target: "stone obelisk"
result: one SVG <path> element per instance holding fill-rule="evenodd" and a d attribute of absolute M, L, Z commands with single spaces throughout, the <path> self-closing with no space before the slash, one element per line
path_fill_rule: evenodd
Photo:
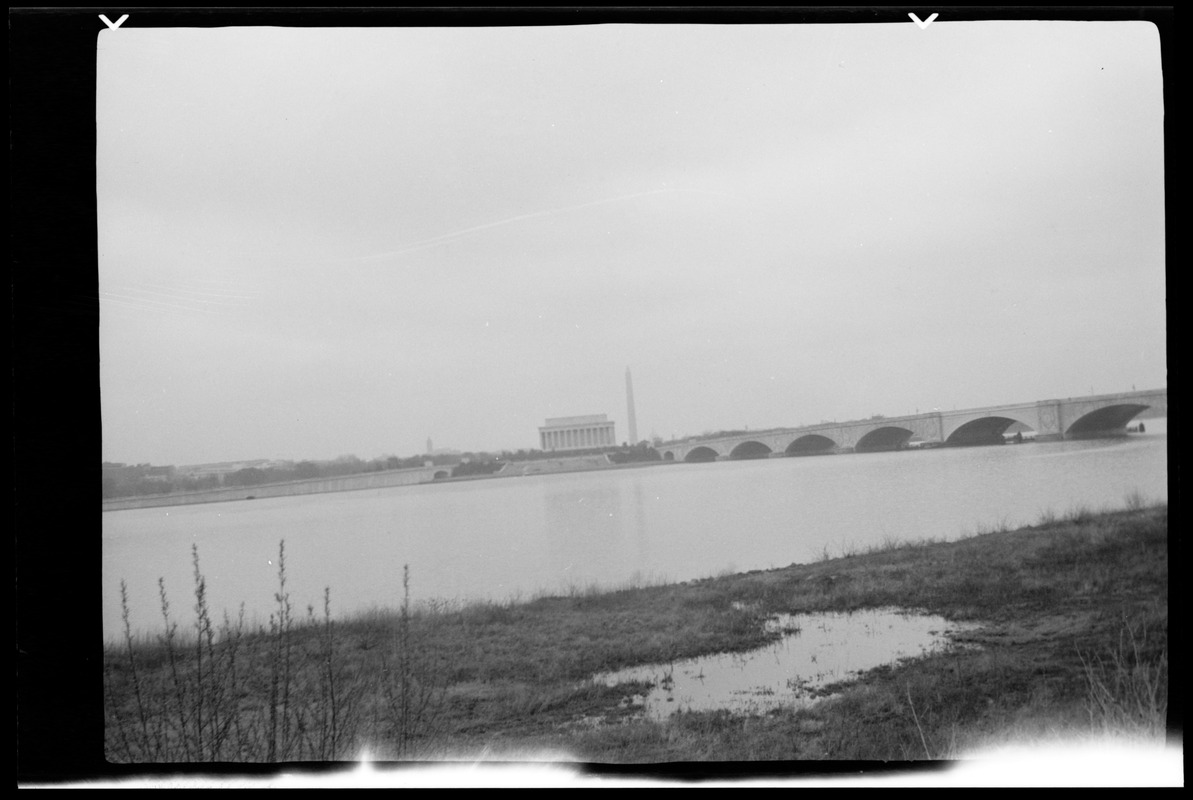
<path fill-rule="evenodd" d="M 633 393 L 632 379 L 630 370 L 627 366 L 626 373 L 626 389 L 628 413 L 628 423 L 629 443 L 631 446 L 637 444 L 638 440 L 637 434 L 635 409 Z"/>

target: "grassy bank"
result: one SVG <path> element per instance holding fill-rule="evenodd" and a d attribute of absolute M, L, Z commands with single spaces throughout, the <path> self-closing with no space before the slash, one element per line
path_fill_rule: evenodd
<path fill-rule="evenodd" d="M 1031 528 L 988 531 L 959 541 L 891 545 L 814 563 L 677 584 L 546 597 L 523 603 L 417 606 L 338 621 L 331 612 L 334 594 L 326 593 L 324 608 L 291 609 L 281 552 L 275 609 L 267 628 L 248 631 L 241 620 L 210 618 L 198 552 L 186 623 L 162 594 L 168 633 L 151 641 L 126 640 L 105 650 L 106 749 L 111 762 L 278 761 L 372 758 L 517 759 L 547 755 L 605 763 L 830 759 L 892 760 L 959 757 L 979 747 L 1057 736 L 1110 735 L 1163 742 L 1167 707 L 1168 597 L 1167 507 L 1133 503 L 1123 511 L 1050 516 Z M 646 722 L 622 701 L 644 686 L 605 687 L 589 680 L 598 671 L 759 647 L 771 640 L 762 623 L 772 614 L 891 607 L 920 610 L 982 625 L 963 637 L 968 647 L 874 670 L 815 706 L 748 718 L 721 712 L 683 713 L 662 722 Z"/>

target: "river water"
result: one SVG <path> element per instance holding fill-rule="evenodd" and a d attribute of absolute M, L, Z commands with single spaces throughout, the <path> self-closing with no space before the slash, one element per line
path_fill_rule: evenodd
<path fill-rule="evenodd" d="M 410 595 L 417 600 L 528 599 L 537 594 L 660 581 L 677 581 L 806 562 L 887 542 L 931 538 L 952 539 L 995 527 L 1036 523 L 1043 513 L 1121 507 L 1133 492 L 1152 500 L 1168 500 L 1167 420 L 1148 419 L 1145 433 L 1121 438 L 693 464 L 483 480 L 102 513 L 104 638 L 122 635 L 120 583 L 126 581 L 133 630 L 150 634 L 163 629 L 157 579 L 164 578 L 173 620 L 185 629 L 194 619 L 192 545 L 197 545 L 209 603 L 217 615 L 244 606 L 247 621 L 264 624 L 277 602 L 279 540 L 284 539 L 287 588 L 296 614 L 322 613 L 324 587 L 330 587 L 333 616 L 401 602 L 403 565 L 410 565 Z"/>

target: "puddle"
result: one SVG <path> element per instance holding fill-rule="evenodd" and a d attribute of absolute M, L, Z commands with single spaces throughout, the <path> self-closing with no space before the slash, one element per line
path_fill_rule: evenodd
<path fill-rule="evenodd" d="M 938 616 L 916 615 L 892 608 L 851 613 L 784 615 L 769 620 L 766 629 L 786 633 L 780 641 L 761 649 L 744 653 L 720 654 L 666 664 L 647 665 L 598 675 L 593 679 L 609 686 L 632 681 L 652 682 L 655 686 L 646 695 L 633 698 L 646 716 L 659 721 L 680 710 L 698 711 L 724 709 L 743 714 L 762 714 L 776 708 L 806 706 L 821 698 L 816 691 L 828 685 L 855 677 L 858 673 L 903 659 L 918 657 L 950 646 L 948 634 L 978 628 L 973 624 L 951 623 Z"/>

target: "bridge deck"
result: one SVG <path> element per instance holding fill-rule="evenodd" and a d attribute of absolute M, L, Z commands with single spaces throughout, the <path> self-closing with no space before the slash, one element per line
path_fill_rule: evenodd
<path fill-rule="evenodd" d="M 916 414 L 830 422 L 705 438 L 698 437 L 663 443 L 655 449 L 679 459 L 685 457 L 695 449 L 703 447 L 714 451 L 718 457 L 727 457 L 732 450 L 748 442 L 756 442 L 772 451 L 786 451 L 795 442 L 805 437 L 821 436 L 832 441 L 836 452 L 850 451 L 870 437 L 870 444 L 876 449 L 892 449 L 913 438 L 937 444 L 946 444 L 957 431 L 966 430 L 961 443 L 972 443 L 993 438 L 1002 433 L 984 420 L 992 418 L 1009 420 L 1003 429 L 1015 421 L 1028 425 L 1041 438 L 1062 438 L 1085 417 L 1116 406 L 1167 407 L 1167 389 L 1156 389 L 997 405 L 966 409 L 938 410 Z M 901 442 L 883 429 L 902 430 L 908 434 Z"/>

